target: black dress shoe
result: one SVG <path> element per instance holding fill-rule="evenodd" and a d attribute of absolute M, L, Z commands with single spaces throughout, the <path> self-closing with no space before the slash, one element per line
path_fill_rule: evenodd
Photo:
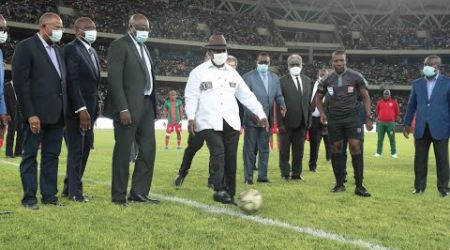
<path fill-rule="evenodd" d="M 34 210 L 38 210 L 39 208 L 38 209 L 38 205 L 37 203 L 34 203 L 30 204 L 23 204 L 23 207 L 26 209 Z"/>
<path fill-rule="evenodd" d="M 147 196 L 144 195 L 130 194 L 128 198 L 128 201 L 133 202 L 149 203 L 156 204 L 160 203 L 160 201 L 155 199 L 152 199 Z"/>
<path fill-rule="evenodd" d="M 246 180 L 245 179 L 244 184 L 249 185 L 253 185 L 253 183 L 254 185 L 253 180 Z"/>
<path fill-rule="evenodd" d="M 185 177 L 186 176 L 178 175 L 174 181 L 175 188 L 176 187 L 181 187 L 184 181 Z"/>
<path fill-rule="evenodd" d="M 356 187 L 355 190 L 355 194 L 359 196 L 366 197 L 370 197 L 371 195 L 364 186 L 359 186 L 361 187 Z"/>
<path fill-rule="evenodd" d="M 340 192 L 344 192 L 346 189 L 344 185 L 337 185 L 330 191 L 335 193 Z"/>
<path fill-rule="evenodd" d="M 292 175 L 291 178 L 293 180 L 300 180 L 304 181 L 305 180 L 303 176 L 299 175 Z"/>
<path fill-rule="evenodd" d="M 57 200 L 55 201 L 50 201 L 46 202 L 48 201 L 43 202 L 44 205 L 51 205 L 59 207 L 64 207 L 65 205 Z"/>
<path fill-rule="evenodd" d="M 414 189 L 412 192 L 412 194 L 423 194 L 424 192 L 424 190 L 422 189 Z"/>
<path fill-rule="evenodd" d="M 318 173 L 317 169 L 310 169 L 310 172 Z"/>
<path fill-rule="evenodd" d="M 15 158 L 15 156 L 11 155 L 6 155 L 6 158 Z"/>
<path fill-rule="evenodd" d="M 262 179 L 258 178 L 257 181 L 259 183 L 270 183 L 270 181 L 266 178 L 267 179 Z"/>
<path fill-rule="evenodd" d="M 440 192 L 440 196 L 443 198 L 447 197 L 449 194 L 449 192 L 443 191 L 444 192 Z"/>
<path fill-rule="evenodd" d="M 289 176 L 287 175 L 288 176 L 283 176 L 280 178 L 284 181 L 288 182 L 289 180 Z"/>
<path fill-rule="evenodd" d="M 158 204 L 160 203 L 160 201 L 156 199 L 151 198 L 148 196 L 144 196 L 147 200 L 149 203 Z"/>
<path fill-rule="evenodd" d="M 214 201 L 223 203 L 224 204 L 230 204 L 234 201 L 233 200 L 229 194 L 225 191 L 224 190 L 222 191 L 216 191 L 213 196 Z"/>

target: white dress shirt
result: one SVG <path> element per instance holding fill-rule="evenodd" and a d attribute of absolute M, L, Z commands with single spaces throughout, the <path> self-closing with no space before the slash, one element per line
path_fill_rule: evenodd
<path fill-rule="evenodd" d="M 196 131 L 208 129 L 212 129 L 216 131 L 223 131 L 223 119 L 235 130 L 239 131 L 241 127 L 239 115 L 239 110 L 236 98 L 253 113 L 257 115 L 260 119 L 267 118 L 261 105 L 254 94 L 250 90 L 236 70 L 226 64 L 220 68 L 215 67 L 209 59 L 195 68 L 190 74 L 186 85 L 185 92 L 186 114 L 189 120 L 196 120 Z"/>
<path fill-rule="evenodd" d="M 292 75 L 291 73 L 291 76 L 293 80 L 294 84 L 298 91 L 299 86 L 302 94 L 303 93 L 303 89 L 301 76 L 299 75 L 295 76 L 297 75 Z M 300 86 L 297 85 L 297 77 L 300 84 Z"/>
<path fill-rule="evenodd" d="M 144 57 L 146 65 L 148 70 L 150 83 L 150 88 L 149 90 L 144 92 L 144 95 L 151 95 L 153 88 L 152 70 L 151 65 L 150 58 L 149 58 L 147 53 L 145 53 L 146 50 L 144 49 Z M 140 45 L 131 34 L 129 34 L 136 47 L 137 50 L 140 57 L 142 57 Z M 145 46 L 145 43 L 144 45 L 141 46 Z"/>
<path fill-rule="evenodd" d="M 311 102 L 314 101 L 315 94 L 316 94 L 319 82 L 319 80 L 317 80 L 314 85 L 313 88 L 312 93 Z M 313 113 L 312 111 L 312 116 L 315 117 L 320 117 L 320 113 L 317 107 L 316 107 L 314 111 Z"/>

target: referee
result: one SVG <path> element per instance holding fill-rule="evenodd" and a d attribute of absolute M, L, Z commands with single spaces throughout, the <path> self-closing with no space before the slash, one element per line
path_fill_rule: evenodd
<path fill-rule="evenodd" d="M 344 179 L 345 158 L 342 152 L 344 138 L 348 139 L 349 146 L 352 157 L 352 163 L 354 170 L 356 188 L 354 194 L 365 197 L 370 197 L 371 195 L 363 185 L 363 156 L 361 152 L 361 142 L 363 131 L 360 125 L 360 119 L 358 111 L 357 95 L 360 94 L 366 113 L 365 123 L 367 130 L 372 130 L 373 126 L 370 115 L 370 111 L 371 105 L 367 87 L 367 82 L 360 72 L 346 68 L 346 51 L 338 50 L 332 53 L 332 63 L 333 71 L 320 81 L 317 92 L 316 105 L 319 110 L 321 123 L 328 125 L 329 140 L 331 144 L 332 154 L 331 160 L 336 181 L 336 185 L 331 192 L 345 192 Z M 329 96 L 328 111 L 326 115 L 322 101 L 323 97 L 327 92 Z"/>

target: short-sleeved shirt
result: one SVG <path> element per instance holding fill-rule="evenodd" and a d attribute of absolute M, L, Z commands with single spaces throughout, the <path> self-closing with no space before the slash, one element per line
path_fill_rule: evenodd
<path fill-rule="evenodd" d="M 181 119 L 179 111 L 183 104 L 183 103 L 180 99 L 176 99 L 173 103 L 170 99 L 167 99 L 164 104 L 164 108 L 168 111 L 168 124 L 177 123 L 179 123 Z"/>
<path fill-rule="evenodd" d="M 361 88 L 367 88 L 367 82 L 360 72 L 347 68 L 343 73 L 339 74 L 334 71 L 329 74 L 320 81 L 318 87 L 317 92 L 328 96 L 328 103 L 327 114 L 330 118 L 339 120 L 358 116 L 358 102 L 357 98 Z"/>

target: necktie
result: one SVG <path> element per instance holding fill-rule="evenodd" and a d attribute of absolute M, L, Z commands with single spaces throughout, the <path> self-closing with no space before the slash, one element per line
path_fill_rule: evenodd
<path fill-rule="evenodd" d="M 140 51 L 141 59 L 145 67 L 147 75 L 146 78 L 146 82 L 145 87 L 146 91 L 149 91 L 151 87 L 150 77 L 146 62 L 144 55 L 145 51 L 144 52 L 144 48 L 142 44 L 140 44 Z"/>
<path fill-rule="evenodd" d="M 298 76 L 296 78 L 297 85 L 297 89 L 299 93 L 302 93 L 301 83 L 300 82 Z"/>
<path fill-rule="evenodd" d="M 95 55 L 92 48 L 89 48 L 88 51 L 90 55 L 91 59 L 95 69 L 95 72 L 98 73 L 98 68 L 97 61 L 95 57 Z"/>

